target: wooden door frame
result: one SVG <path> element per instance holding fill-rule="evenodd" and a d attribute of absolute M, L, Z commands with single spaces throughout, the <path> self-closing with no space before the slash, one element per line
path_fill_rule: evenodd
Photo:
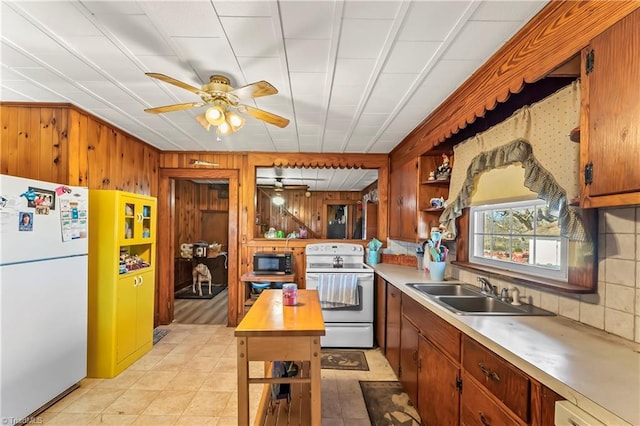
<path fill-rule="evenodd" d="M 228 258 L 228 305 L 227 326 L 235 326 L 237 321 L 238 277 L 238 229 L 239 207 L 239 171 L 232 169 L 210 169 L 160 168 L 159 173 L 157 246 L 158 284 L 156 291 L 156 324 L 170 324 L 174 318 L 174 295 L 173 288 L 174 266 L 174 235 L 175 229 L 174 224 L 175 194 L 172 179 L 229 179 L 229 225 L 227 254 Z"/>

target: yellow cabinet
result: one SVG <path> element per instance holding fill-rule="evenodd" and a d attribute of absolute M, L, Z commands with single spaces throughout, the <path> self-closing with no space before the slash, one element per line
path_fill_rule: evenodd
<path fill-rule="evenodd" d="M 89 308 L 88 331 L 88 377 L 110 378 L 117 375 L 151 349 L 152 345 L 155 284 L 156 200 L 152 197 L 111 190 L 92 190 L 89 194 L 89 208 L 92 213 L 89 225 Z"/>

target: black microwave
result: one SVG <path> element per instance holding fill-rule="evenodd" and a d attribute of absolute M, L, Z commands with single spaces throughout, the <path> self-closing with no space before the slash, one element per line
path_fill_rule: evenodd
<path fill-rule="evenodd" d="M 256 275 L 284 275 L 292 273 L 292 253 L 288 252 L 256 252 L 253 256 L 253 273 Z"/>

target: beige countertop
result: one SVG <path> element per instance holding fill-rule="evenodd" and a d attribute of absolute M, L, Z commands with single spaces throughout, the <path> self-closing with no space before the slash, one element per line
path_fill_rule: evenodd
<path fill-rule="evenodd" d="M 471 337 L 475 339 L 529 375 L 606 424 L 613 425 L 640 425 L 640 345 L 560 316 L 551 317 L 489 316 L 458 315 L 435 303 L 405 284 L 419 282 L 431 282 L 428 274 L 410 267 L 387 264 L 375 265 L 376 273 L 433 312 Z"/>

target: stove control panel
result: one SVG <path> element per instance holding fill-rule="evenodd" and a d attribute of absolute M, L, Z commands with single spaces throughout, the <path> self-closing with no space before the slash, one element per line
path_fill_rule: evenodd
<path fill-rule="evenodd" d="M 316 244 L 308 244 L 306 247 L 306 255 L 342 255 L 347 254 L 354 255 L 363 254 L 364 250 L 363 246 L 357 244 L 343 243 L 320 243 Z"/>

